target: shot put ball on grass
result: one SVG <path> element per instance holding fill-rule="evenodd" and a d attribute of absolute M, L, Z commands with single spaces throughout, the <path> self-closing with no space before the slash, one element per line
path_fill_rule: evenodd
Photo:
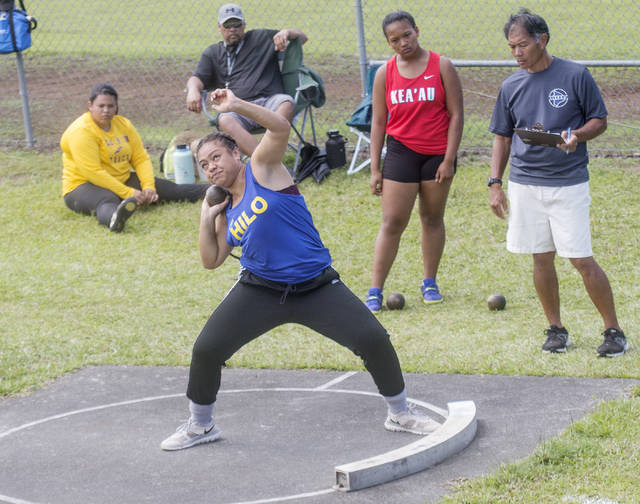
<path fill-rule="evenodd" d="M 389 295 L 386 302 L 387 306 L 390 310 L 402 309 L 405 304 L 405 300 L 404 296 L 400 293 L 394 292 Z"/>
<path fill-rule="evenodd" d="M 209 206 L 213 206 L 223 202 L 227 195 L 228 194 L 226 190 L 219 186 L 212 184 L 207 190 L 205 196 L 207 202 Z"/>
<path fill-rule="evenodd" d="M 488 308 L 491 310 L 503 310 L 506 305 L 506 300 L 505 296 L 500 293 L 492 293 L 487 299 Z"/>

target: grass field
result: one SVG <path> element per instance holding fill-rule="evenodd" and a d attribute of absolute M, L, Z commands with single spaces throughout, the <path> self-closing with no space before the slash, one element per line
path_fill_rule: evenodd
<path fill-rule="evenodd" d="M 169 204 L 137 212 L 122 235 L 111 234 L 93 219 L 70 212 L 61 199 L 59 155 L 18 152 L 0 153 L 0 189 L 3 193 L 0 256 L 0 397 L 26 393 L 72 370 L 89 365 L 115 364 L 188 366 L 193 341 L 212 310 L 235 280 L 238 265 L 231 257 L 219 270 L 207 271 L 200 266 L 197 246 L 198 204 Z M 639 173 L 634 160 L 592 160 L 593 233 L 595 255 L 611 279 L 621 322 L 630 339 L 633 350 L 620 359 L 597 359 L 594 348 L 601 342 L 601 323 L 575 271 L 566 261 L 558 260 L 564 319 L 575 345 L 565 356 L 540 353 L 545 322 L 532 286 L 530 257 L 506 253 L 504 246 L 505 223 L 492 216 L 486 201 L 487 160 L 463 157 L 452 189 L 446 217 L 448 240 L 439 275 L 446 301 L 438 307 L 425 307 L 420 301 L 418 286 L 421 278 L 418 225 L 414 218 L 405 235 L 385 291 L 402 291 L 407 299 L 405 310 L 381 313 L 380 319 L 390 332 L 405 371 L 459 373 L 640 378 L 640 354 L 636 349 L 640 325 L 636 311 L 640 292 L 640 202 L 637 197 Z M 604 404 L 557 439 L 543 445 L 528 460 L 504 467 L 482 480 L 465 483 L 447 502 L 473 503 L 558 502 L 558 495 L 600 496 L 626 503 L 638 501 L 640 389 L 625 398 Z M 368 287 L 372 248 L 379 221 L 378 201 L 368 194 L 366 171 L 350 176 L 337 169 L 320 186 L 308 178 L 301 186 L 322 236 L 345 282 L 359 295 Z M 228 364 L 234 367 L 362 369 L 359 360 L 347 351 L 301 327 L 288 324 L 245 347 Z M 506 294 L 507 310 L 493 313 L 486 308 L 486 297 L 495 290 Z"/>
<path fill-rule="evenodd" d="M 44 0 L 31 0 L 27 7 L 38 19 L 49 20 L 50 13 L 55 15 L 55 22 L 44 23 L 34 34 L 41 51 L 59 55 L 61 49 L 68 54 L 96 54 L 104 57 L 115 56 L 154 58 L 179 57 L 193 58 L 202 48 L 202 44 L 216 34 L 216 6 L 208 0 L 186 0 L 167 9 L 167 2 L 149 0 L 132 3 L 122 0 L 88 3 L 81 0 L 65 1 L 63 16 L 59 16 L 59 7 Z M 382 0 L 368 0 L 363 3 L 364 29 L 368 52 L 375 57 L 390 54 L 381 32 L 380 24 L 384 15 L 396 8 L 401 8 L 414 14 L 425 44 L 455 58 L 472 59 L 510 59 L 501 30 L 508 15 L 519 7 L 510 0 L 457 1 L 435 0 L 430 2 L 427 10 L 422 0 L 406 0 L 396 7 Z M 576 54 L 587 49 L 590 59 L 636 59 L 638 45 L 629 44 L 625 34 L 634 32 L 638 21 L 637 4 L 632 0 L 585 0 L 574 5 L 570 17 L 556 3 L 545 0 L 531 0 L 525 4 L 530 9 L 543 15 L 551 28 L 553 45 L 559 56 L 577 58 Z M 354 3 L 350 0 L 310 1 L 281 0 L 275 5 L 264 0 L 244 0 L 242 6 L 249 27 L 297 26 L 303 29 L 314 43 L 309 56 L 316 58 L 354 55 L 358 53 L 355 25 Z M 95 35 L 112 33 L 127 34 L 119 37 L 100 37 Z M 127 16 L 113 16 L 114 12 L 127 12 Z M 606 30 L 610 26 L 615 26 L 616 30 Z"/>

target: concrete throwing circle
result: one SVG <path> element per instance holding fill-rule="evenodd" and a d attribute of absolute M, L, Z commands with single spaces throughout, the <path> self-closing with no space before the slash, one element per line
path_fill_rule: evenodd
<path fill-rule="evenodd" d="M 152 499 L 156 503 L 185 501 L 185 486 L 205 480 L 205 493 L 217 489 L 215 501 L 237 504 L 271 503 L 317 496 L 334 492 L 331 486 L 333 466 L 381 453 L 417 439 L 415 435 L 387 432 L 382 427 L 386 408 L 379 394 L 365 391 L 323 388 L 274 387 L 220 390 L 216 407 L 216 420 L 223 432 L 223 438 L 215 443 L 217 449 L 209 450 L 198 447 L 174 453 L 160 452 L 159 442 L 171 432 L 166 430 L 172 419 L 185 418 L 185 402 L 169 400 L 185 397 L 183 393 L 153 396 L 83 408 L 53 415 L 0 432 L 0 443 L 5 444 L 8 437 L 18 440 L 3 451 L 5 463 L 9 468 L 13 489 L 0 490 L 0 499 L 14 504 L 35 504 L 43 499 L 49 502 L 128 502 Z M 419 400 L 408 399 L 445 420 L 447 410 Z M 326 400 L 331 395 L 331 408 L 340 408 L 350 414 L 340 416 L 336 425 Z M 277 488 L 276 496 L 251 499 L 256 491 L 260 492 L 260 482 L 266 487 L 261 493 Z M 259 412 L 251 417 L 242 413 L 242 406 L 249 399 Z M 358 405 L 357 416 L 352 403 L 354 395 L 376 398 Z M 241 489 L 234 489 L 231 480 L 241 480 L 249 474 L 251 479 L 240 483 Z M 160 414 L 153 403 L 170 401 Z M 288 393 L 286 404 L 273 395 Z M 109 414 L 116 408 L 121 408 L 117 417 Z M 216 475 L 223 475 L 224 482 L 216 481 Z M 308 491 L 311 484 L 320 490 Z M 23 495 L 2 495 L 18 492 Z M 372 431 L 376 436 L 374 443 L 371 437 Z"/>

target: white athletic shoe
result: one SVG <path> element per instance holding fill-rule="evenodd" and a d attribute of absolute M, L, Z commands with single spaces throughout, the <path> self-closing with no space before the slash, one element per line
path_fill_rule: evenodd
<path fill-rule="evenodd" d="M 175 430 L 177 431 L 162 442 L 160 447 L 164 450 L 171 451 L 185 449 L 196 445 L 215 441 L 221 437 L 221 431 L 215 425 L 205 426 L 198 424 L 190 419 Z"/>
<path fill-rule="evenodd" d="M 426 435 L 436 430 L 441 425 L 428 416 L 416 410 L 413 405 L 409 405 L 408 409 L 398 414 L 393 414 L 389 411 L 384 426 L 386 430 L 400 432 L 408 432 L 420 435 Z"/>

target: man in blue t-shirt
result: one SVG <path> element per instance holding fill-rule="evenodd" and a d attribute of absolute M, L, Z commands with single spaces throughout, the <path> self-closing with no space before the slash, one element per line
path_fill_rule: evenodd
<path fill-rule="evenodd" d="M 294 107 L 294 99 L 285 93 L 279 66 L 278 53 L 285 50 L 288 40 L 299 39 L 303 45 L 308 39 L 301 30 L 287 29 L 278 30 L 264 29 L 246 30 L 245 18 L 239 6 L 235 4 L 226 4 L 220 7 L 218 14 L 218 28 L 222 36 L 223 40 L 207 47 L 202 54 L 194 74 L 188 79 L 186 101 L 188 110 L 198 113 L 202 112 L 201 94 L 204 89 L 229 88 L 240 98 L 265 107 L 282 115 L 292 122 Z M 250 156 L 257 145 L 258 141 L 249 131 L 258 127 L 258 123 L 246 117 L 233 113 L 218 116 L 219 129 L 235 138 L 242 153 Z"/>
<path fill-rule="evenodd" d="M 604 342 L 596 349 L 600 356 L 614 357 L 625 353 L 629 345 L 618 323 L 611 286 L 605 273 L 594 259 L 591 246 L 589 211 L 590 203 L 587 142 L 604 132 L 607 126 L 607 111 L 596 83 L 586 68 L 576 63 L 551 56 L 546 49 L 550 37 L 548 27 L 543 18 L 523 8 L 505 23 L 504 33 L 511 51 L 520 68 L 503 82 L 494 109 L 489 129 L 494 135 L 490 177 L 488 181 L 490 205 L 494 213 L 502 219 L 509 209 L 507 249 L 513 253 L 532 253 L 534 262 L 533 275 L 536 290 L 549 324 L 542 350 L 546 352 L 565 352 L 570 343 L 568 332 L 561 322 L 558 280 L 554 263 L 555 255 L 568 258 L 581 275 L 586 289 L 604 321 Z M 555 147 L 527 144 L 514 132 L 514 128 L 539 129 L 541 124 L 544 131 L 561 134 L 563 141 Z M 502 188 L 502 179 L 509 157 L 511 157 L 508 192 L 509 204 Z"/>

